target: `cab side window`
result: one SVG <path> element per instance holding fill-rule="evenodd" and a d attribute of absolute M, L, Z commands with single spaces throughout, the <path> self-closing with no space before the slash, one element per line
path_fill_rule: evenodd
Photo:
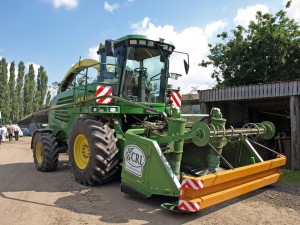
<path fill-rule="evenodd" d="M 113 79 L 116 77 L 117 69 L 116 67 L 117 61 L 116 57 L 110 56 L 106 56 L 106 54 L 105 53 L 101 53 L 100 60 L 101 61 L 100 68 L 100 73 L 99 82 L 104 82 L 113 83 Z"/>

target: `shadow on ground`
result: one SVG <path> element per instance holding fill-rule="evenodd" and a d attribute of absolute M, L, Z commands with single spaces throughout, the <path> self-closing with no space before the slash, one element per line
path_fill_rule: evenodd
<path fill-rule="evenodd" d="M 2 198 L 8 198 L 4 192 L 20 192 L 24 191 L 47 192 L 67 192 L 71 194 L 69 196 L 58 198 L 53 205 L 48 206 L 66 209 L 74 212 L 99 216 L 99 221 L 109 223 L 127 223 L 133 220 L 147 221 L 147 224 L 157 224 L 158 221 L 169 221 L 170 224 L 178 225 L 199 219 L 216 211 L 240 201 L 252 199 L 281 204 L 281 198 L 286 202 L 286 196 L 296 201 L 300 199 L 300 190 L 296 188 L 285 188 L 280 185 L 273 185 L 211 207 L 194 214 L 174 212 L 167 211 L 160 208 L 161 203 L 170 202 L 174 202 L 178 199 L 157 196 L 147 199 L 143 199 L 131 197 L 125 194 L 120 192 L 120 181 L 114 181 L 108 184 L 95 187 L 87 187 L 77 184 L 74 180 L 66 160 L 60 162 L 59 166 L 57 171 L 49 173 L 41 173 L 36 170 L 33 163 L 19 163 L 0 165 L 0 190 Z M 26 200 L 30 203 L 35 204 L 42 204 L 31 201 Z M 18 201 L 24 201 L 11 198 L 10 199 Z M 284 197 L 280 198 L 283 193 Z"/>
<path fill-rule="evenodd" d="M 74 180 L 69 168 L 67 161 L 60 161 L 57 172 L 43 173 L 36 170 L 33 163 L 17 163 L 0 165 L 0 198 L 4 198 L 16 201 L 26 202 L 30 204 L 35 204 L 66 209 L 73 212 L 99 216 L 99 221 L 109 223 L 126 223 L 133 220 L 138 220 L 147 221 L 148 224 L 155 224 L 162 219 L 162 221 L 170 221 L 171 224 L 181 224 L 199 219 L 202 216 L 207 215 L 240 200 L 237 199 L 228 201 L 201 211 L 195 214 L 174 212 L 163 210 L 160 205 L 166 202 L 176 202 L 177 198 L 161 197 L 157 196 L 145 199 L 131 197 L 125 194 L 120 192 L 120 181 L 114 181 L 108 184 L 95 187 L 88 187 L 77 184 Z M 65 192 L 70 195 L 58 198 L 52 206 L 45 203 L 37 202 L 30 200 L 24 200 L 10 197 L 5 192 L 23 192 L 23 191 L 46 192 Z"/>

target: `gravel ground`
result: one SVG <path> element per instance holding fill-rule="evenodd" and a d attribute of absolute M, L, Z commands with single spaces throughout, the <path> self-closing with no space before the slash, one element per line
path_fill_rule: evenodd
<path fill-rule="evenodd" d="M 75 182 L 69 168 L 66 155 L 61 155 L 58 170 L 51 173 L 42 173 L 35 170 L 30 147 L 30 138 L 22 138 L 17 142 L 4 143 L 0 145 L 0 224 L 7 225 L 73 225 L 116 224 L 120 225 L 163 224 L 179 225 L 184 224 L 194 225 L 205 224 L 239 225 L 250 224 L 295 225 L 300 223 L 300 186 L 275 184 L 250 193 L 207 208 L 193 214 L 187 213 L 176 213 L 164 210 L 160 207 L 161 203 L 175 200 L 158 196 L 147 199 L 135 198 L 120 192 L 120 181 L 115 181 L 108 184 L 94 187 L 85 187 Z"/>
<path fill-rule="evenodd" d="M 252 200 L 261 201 L 269 203 L 278 207 L 285 207 L 298 211 L 300 214 L 300 185 L 289 185 L 273 184 L 273 185 L 257 190 L 242 197 L 243 198 L 251 198 Z"/>

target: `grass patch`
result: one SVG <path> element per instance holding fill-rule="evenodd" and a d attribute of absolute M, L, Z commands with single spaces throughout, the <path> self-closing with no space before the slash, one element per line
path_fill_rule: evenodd
<path fill-rule="evenodd" d="M 279 182 L 279 183 L 287 185 L 298 184 L 300 184 L 300 170 L 296 171 L 287 170 L 285 169 L 280 170 L 283 172 L 283 177 Z"/>

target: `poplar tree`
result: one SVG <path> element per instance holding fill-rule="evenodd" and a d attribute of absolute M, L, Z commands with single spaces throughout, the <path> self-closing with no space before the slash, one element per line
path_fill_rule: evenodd
<path fill-rule="evenodd" d="M 3 123 L 3 117 L 2 113 L 4 108 L 4 97 L 3 99 L 4 95 L 2 94 L 3 92 L 3 77 L 2 62 L 2 58 L 0 61 L 0 110 L 2 118 L 0 122 L 1 122 L 2 125 Z"/>
<path fill-rule="evenodd" d="M 16 89 L 16 96 L 15 94 L 17 101 L 16 99 L 17 104 L 16 109 L 17 107 L 17 112 L 15 113 L 16 117 L 16 121 L 18 121 L 23 118 L 24 114 L 24 97 L 23 99 L 24 93 L 23 89 L 24 81 L 25 67 L 23 61 L 19 61 L 21 62 L 18 65 L 18 71 Z"/>
<path fill-rule="evenodd" d="M 45 98 L 47 90 L 48 77 L 47 76 L 43 66 L 39 66 L 41 67 L 38 69 L 37 81 L 36 88 L 37 89 L 36 94 L 36 103 L 37 103 L 35 111 L 40 109 L 44 107 Z"/>
<path fill-rule="evenodd" d="M 9 81 L 8 85 L 10 90 L 9 98 L 9 102 L 11 111 L 11 119 L 13 124 L 16 120 L 17 107 L 16 98 L 17 96 L 15 90 L 16 92 L 15 85 L 15 63 L 13 60 L 10 65 L 10 72 Z"/>
<path fill-rule="evenodd" d="M 45 70 L 42 65 L 38 70 L 37 80 L 35 80 L 35 74 L 33 64 L 30 65 L 28 73 L 25 76 L 25 64 L 21 61 L 18 65 L 18 69 L 17 78 L 16 80 L 15 62 L 10 62 L 9 77 L 8 76 L 8 64 L 5 58 L 1 58 L 0 61 L 0 111 L 2 115 L 2 124 L 7 124 L 16 122 L 35 111 L 39 110 L 49 104 L 51 97 L 50 93 L 51 92 L 47 93 L 47 88 L 48 77 Z M 46 97 L 46 93 L 47 95 L 47 100 Z M 47 101 L 45 104 L 45 100 Z"/>
<path fill-rule="evenodd" d="M 48 83 L 48 77 L 46 73 L 46 71 L 45 71 L 43 66 L 39 67 L 41 68 L 41 94 L 42 98 L 41 99 L 40 106 L 41 108 L 45 106 L 44 101 L 45 103 L 46 98 L 45 97 L 47 93 Z"/>
<path fill-rule="evenodd" d="M 50 91 L 47 92 L 46 103 L 46 107 L 49 107 L 50 105 L 51 95 Z"/>
<path fill-rule="evenodd" d="M 39 108 L 40 110 L 40 103 L 42 98 L 41 93 L 41 74 L 40 69 L 39 67 L 38 71 L 36 83 L 35 90 L 35 99 L 33 109 L 34 112 L 38 110 Z"/>
<path fill-rule="evenodd" d="M 9 102 L 7 101 L 8 95 L 9 97 L 8 80 L 8 76 L 7 63 L 5 58 L 3 58 L 1 59 L 0 72 L 0 110 L 2 113 L 2 122 L 3 124 L 8 123 L 10 122 L 9 117 L 10 119 L 10 113 Z"/>
<path fill-rule="evenodd" d="M 24 86 L 23 90 L 24 94 L 23 103 L 24 101 L 23 108 L 23 116 L 26 116 L 28 112 L 27 107 L 29 106 L 26 103 L 27 99 L 28 101 L 28 96 L 27 98 L 29 90 L 29 80 L 28 75 L 29 77 L 28 72 L 24 77 Z"/>
<path fill-rule="evenodd" d="M 33 64 L 31 64 L 30 63 L 28 75 L 27 73 L 25 77 L 24 92 L 24 105 L 25 103 L 24 111 L 24 115 L 26 116 L 32 113 L 34 108 L 34 100 L 35 82 L 35 74 Z"/>

